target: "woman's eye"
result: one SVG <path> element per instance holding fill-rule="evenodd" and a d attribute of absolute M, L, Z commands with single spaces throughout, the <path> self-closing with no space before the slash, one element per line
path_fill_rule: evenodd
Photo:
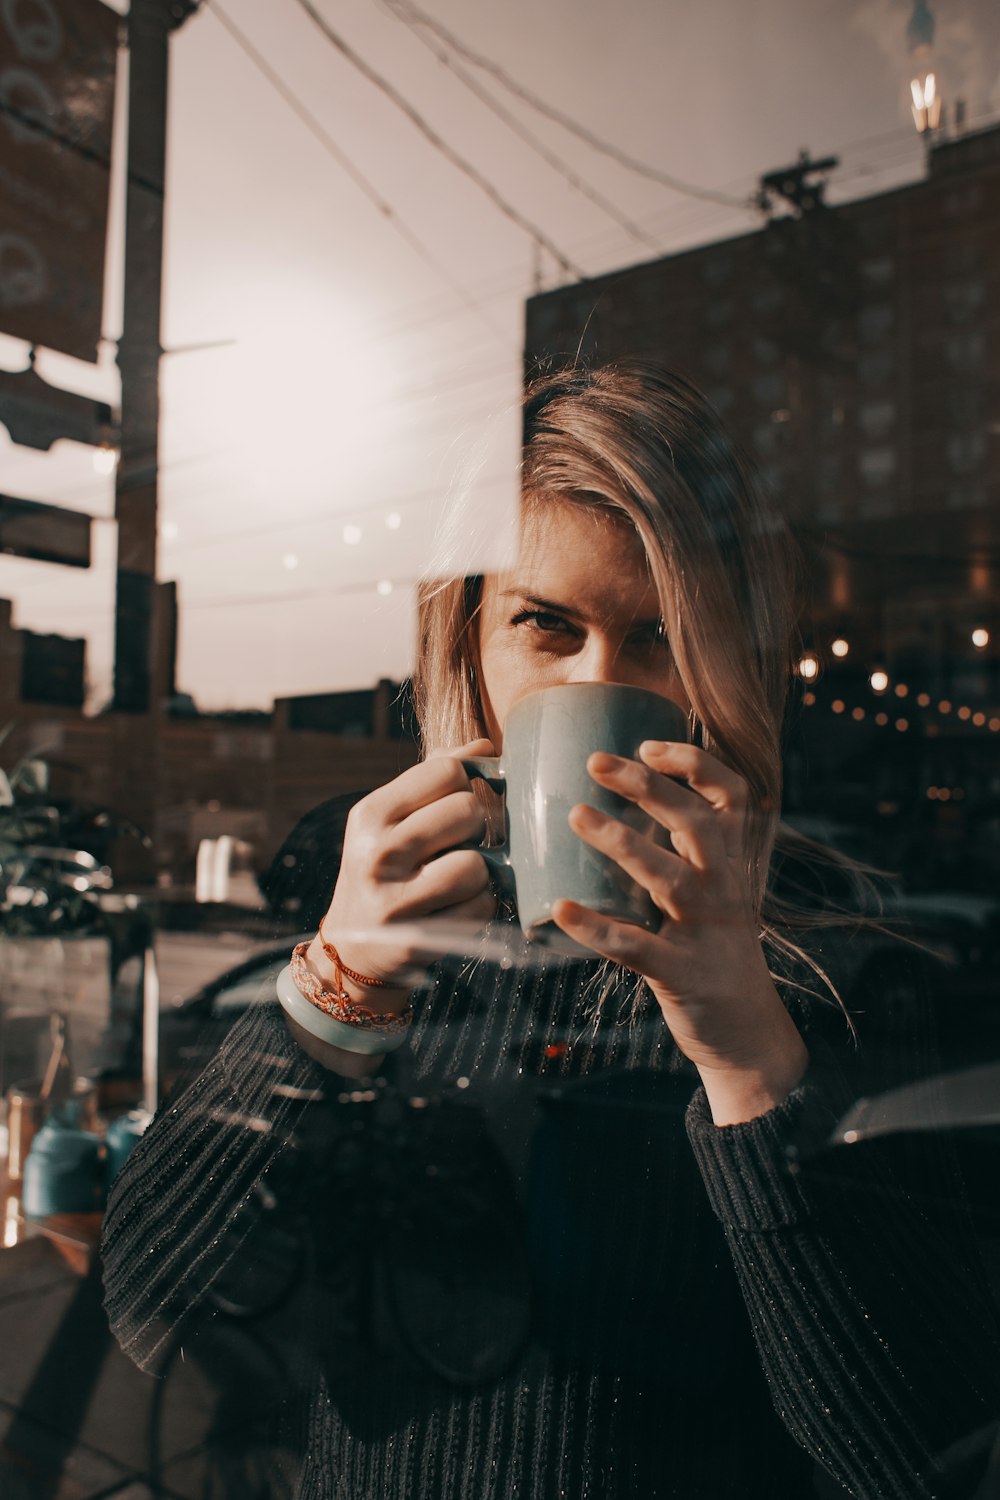
<path fill-rule="evenodd" d="M 531 610 L 525 610 L 516 615 L 511 623 L 517 625 L 528 623 L 543 633 L 550 634 L 564 633 L 569 629 L 567 622 L 559 616 L 547 611 Z"/>

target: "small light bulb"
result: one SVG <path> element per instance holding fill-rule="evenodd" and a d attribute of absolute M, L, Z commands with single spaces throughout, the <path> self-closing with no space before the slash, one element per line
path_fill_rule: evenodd
<path fill-rule="evenodd" d="M 390 595 L 393 591 L 393 583 L 387 579 L 382 579 L 377 584 L 377 593 L 384 597 Z"/>
<path fill-rule="evenodd" d="M 362 529 L 358 526 L 353 524 L 349 524 L 344 526 L 342 535 L 344 542 L 350 545 L 355 545 L 359 543 L 362 537 Z"/>
<path fill-rule="evenodd" d="M 804 680 L 811 681 L 818 677 L 819 667 L 818 659 L 813 654 L 806 654 L 798 661 L 798 673 Z"/>
<path fill-rule="evenodd" d="M 832 642 L 831 647 L 832 654 L 838 658 L 842 658 L 846 657 L 850 649 L 848 641 L 841 637 L 839 637 Z"/>
<path fill-rule="evenodd" d="M 983 649 L 989 644 L 990 636 L 988 629 L 981 627 L 976 627 L 971 634 L 971 639 L 974 646 L 978 649 Z"/>
<path fill-rule="evenodd" d="M 299 564 L 299 559 L 297 555 L 293 553 L 287 553 L 283 559 L 283 564 L 286 569 L 290 571 L 295 570 Z"/>
<path fill-rule="evenodd" d="M 385 524 L 388 530 L 396 530 L 400 528 L 401 522 L 401 517 L 400 513 L 396 511 L 392 511 L 385 517 Z"/>
<path fill-rule="evenodd" d="M 877 693 L 882 693 L 887 689 L 889 682 L 888 674 L 883 669 L 875 669 L 870 675 L 869 679 L 872 690 Z"/>

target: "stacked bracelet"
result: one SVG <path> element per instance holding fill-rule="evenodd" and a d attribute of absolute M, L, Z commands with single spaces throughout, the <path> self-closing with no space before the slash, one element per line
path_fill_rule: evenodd
<path fill-rule="evenodd" d="M 408 1027 L 412 1019 L 412 1006 L 408 1005 L 400 1012 L 378 1012 L 351 998 L 340 983 L 334 988 L 327 988 L 309 968 L 306 957 L 310 943 L 306 941 L 294 947 L 289 965 L 294 983 L 301 994 L 315 1007 L 336 1020 L 363 1030 L 393 1034 Z"/>
<path fill-rule="evenodd" d="M 277 978 L 277 996 L 287 1015 L 301 1027 L 322 1042 L 350 1052 L 368 1055 L 384 1054 L 399 1048 L 406 1040 L 412 1013 L 409 1008 L 393 1021 L 403 1021 L 394 1031 L 368 1028 L 339 1019 L 328 1009 L 320 1007 L 306 998 L 297 985 L 290 965 L 282 969 Z"/>

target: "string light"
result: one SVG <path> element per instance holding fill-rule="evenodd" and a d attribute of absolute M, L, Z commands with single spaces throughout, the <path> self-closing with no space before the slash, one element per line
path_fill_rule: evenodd
<path fill-rule="evenodd" d="M 887 713 L 883 712 L 876 713 L 875 720 L 876 724 L 883 727 L 887 725 L 889 721 L 889 717 Z"/>
<path fill-rule="evenodd" d="M 836 714 L 842 714 L 845 710 L 846 705 L 842 699 L 836 699 L 832 702 L 831 707 L 832 711 Z"/>
<path fill-rule="evenodd" d="M 943 699 L 938 704 L 938 711 L 943 715 L 949 714 L 952 710 L 952 703 L 948 699 Z"/>
<path fill-rule="evenodd" d="M 831 651 L 834 656 L 841 659 L 847 656 L 850 648 L 847 640 L 842 637 L 837 637 L 831 644 Z"/>
<path fill-rule="evenodd" d="M 925 708 L 929 706 L 931 701 L 930 695 L 925 692 L 923 692 L 918 695 L 916 700 L 918 705 Z"/>
<path fill-rule="evenodd" d="M 872 690 L 877 693 L 881 693 L 885 692 L 889 684 L 889 678 L 887 673 L 882 669 L 877 668 L 870 673 L 869 682 Z"/>
<path fill-rule="evenodd" d="M 810 691 L 808 691 L 803 694 L 803 702 L 805 706 L 813 706 L 816 702 L 816 694 Z"/>
<path fill-rule="evenodd" d="M 967 721 L 971 716 L 972 711 L 968 706 L 963 705 L 958 708 L 957 713 L 958 718 L 963 721 Z"/>
<path fill-rule="evenodd" d="M 906 732 L 909 728 L 909 721 L 905 718 L 900 718 L 895 721 L 895 727 L 898 732 Z"/>
<path fill-rule="evenodd" d="M 388 530 L 396 530 L 400 529 L 402 517 L 398 511 L 391 511 L 385 518 L 385 525 Z"/>
<path fill-rule="evenodd" d="M 377 593 L 384 597 L 390 595 L 393 591 L 393 583 L 387 579 L 381 579 L 377 585 Z"/>
<path fill-rule="evenodd" d="M 990 638 L 989 631 L 983 627 L 978 627 L 972 630 L 971 637 L 972 643 L 977 649 L 982 650 L 989 644 Z"/>
<path fill-rule="evenodd" d="M 799 660 L 797 668 L 799 676 L 808 682 L 816 679 L 819 673 L 819 662 L 814 653 L 807 653 Z"/>
<path fill-rule="evenodd" d="M 287 553 L 283 559 L 283 565 L 287 570 L 292 571 L 298 567 L 299 563 L 298 557 L 293 553 Z"/>
<path fill-rule="evenodd" d="M 980 711 L 973 714 L 972 721 L 975 726 L 980 727 L 986 723 L 986 715 Z"/>
<path fill-rule="evenodd" d="M 865 710 L 861 707 L 855 707 L 852 711 L 852 718 L 859 723 L 865 719 Z"/>
<path fill-rule="evenodd" d="M 354 524 L 349 524 L 344 526 L 342 534 L 344 542 L 349 545 L 356 545 L 361 541 L 362 535 L 362 528 Z"/>
<path fill-rule="evenodd" d="M 894 691 L 895 695 L 900 698 L 904 698 L 908 696 L 909 688 L 907 684 L 901 682 L 895 685 Z"/>

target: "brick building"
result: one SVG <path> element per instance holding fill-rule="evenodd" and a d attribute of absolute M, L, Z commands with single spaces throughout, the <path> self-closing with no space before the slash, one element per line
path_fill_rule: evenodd
<path fill-rule="evenodd" d="M 536 296 L 527 304 L 527 364 L 569 358 L 648 357 L 674 367 L 704 389 L 759 468 L 801 543 L 807 562 L 804 644 L 816 651 L 821 673 L 806 693 L 805 747 L 791 755 L 790 796 L 855 820 L 871 816 L 873 796 L 892 832 L 887 853 L 956 813 L 951 793 L 981 813 L 965 832 L 989 845 L 989 859 L 1000 869 L 1000 654 L 1000 255 L 1000 128 L 932 146 L 923 181 L 831 209 L 822 203 L 771 218 L 760 230 Z M 869 674 L 880 666 L 889 680 L 881 694 L 872 691 Z M 848 643 L 846 656 L 832 654 L 833 640 Z M 810 786 L 798 772 L 807 760 L 812 768 Z"/>

